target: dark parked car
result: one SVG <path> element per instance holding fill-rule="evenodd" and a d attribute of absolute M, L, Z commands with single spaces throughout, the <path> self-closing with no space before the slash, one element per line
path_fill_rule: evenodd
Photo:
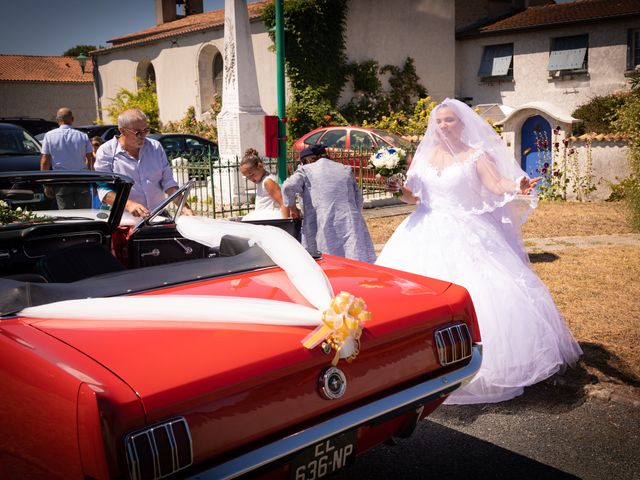
<path fill-rule="evenodd" d="M 74 128 L 81 131 L 86 133 L 91 138 L 98 136 L 102 138 L 103 142 L 107 141 L 119 134 L 118 126 L 114 124 L 98 124 L 96 125 L 74 126 Z M 152 133 L 160 133 L 154 129 L 150 129 Z"/>
<path fill-rule="evenodd" d="M 40 143 L 33 137 L 22 127 L 16 125 L 5 123 L 0 123 L 0 171 L 18 171 L 39 170 L 40 166 Z"/>
<path fill-rule="evenodd" d="M 175 133 L 152 133 L 148 137 L 159 141 L 162 145 L 168 157 L 173 158 L 180 156 L 190 159 L 194 157 L 218 157 L 218 144 L 207 139 L 195 135 Z"/>
<path fill-rule="evenodd" d="M 58 127 L 58 123 L 40 118 L 18 117 L 4 117 L 0 118 L 0 122 L 4 123 L 8 123 L 19 126 L 27 130 L 31 135 L 35 136 L 41 134 Z"/>

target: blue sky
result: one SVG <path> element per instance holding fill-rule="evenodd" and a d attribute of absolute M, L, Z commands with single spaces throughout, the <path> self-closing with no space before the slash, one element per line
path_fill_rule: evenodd
<path fill-rule="evenodd" d="M 1 0 L 2 14 L 0 14 L 0 54 L 37 55 L 60 55 L 66 50 L 79 44 L 99 45 L 106 46 L 109 39 L 155 26 L 154 0 Z M 204 0 L 204 11 L 224 8 L 224 0 Z"/>

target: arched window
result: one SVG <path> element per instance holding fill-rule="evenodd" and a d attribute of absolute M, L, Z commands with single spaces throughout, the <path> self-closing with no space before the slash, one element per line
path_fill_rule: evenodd
<path fill-rule="evenodd" d="M 222 96 L 223 86 L 223 60 L 222 56 L 219 51 L 215 56 L 213 62 L 213 75 L 214 93 L 217 95 Z"/>
<path fill-rule="evenodd" d="M 212 44 L 207 44 L 203 46 L 198 55 L 198 75 L 200 106 L 200 114 L 210 111 L 215 102 L 216 96 L 222 96 L 223 80 L 223 60 L 220 51 Z"/>
<path fill-rule="evenodd" d="M 137 83 L 139 88 L 150 83 L 153 84 L 155 91 L 156 85 L 156 76 L 154 67 L 152 63 L 148 60 L 142 60 L 138 65 L 136 72 Z"/>

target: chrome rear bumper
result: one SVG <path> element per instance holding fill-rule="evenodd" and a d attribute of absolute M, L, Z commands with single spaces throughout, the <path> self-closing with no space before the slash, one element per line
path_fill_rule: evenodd
<path fill-rule="evenodd" d="M 468 382 L 479 370 L 482 359 L 482 345 L 476 344 L 472 346 L 472 354 L 470 362 L 462 368 L 372 402 L 264 446 L 187 478 L 194 480 L 232 479 L 252 471 L 332 436 L 375 420 L 385 416 L 392 416 L 395 411 L 403 411 L 415 405 L 416 408 L 426 403 L 449 393 Z"/>

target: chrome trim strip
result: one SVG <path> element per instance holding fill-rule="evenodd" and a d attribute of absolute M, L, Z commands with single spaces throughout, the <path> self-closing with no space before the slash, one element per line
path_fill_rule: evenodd
<path fill-rule="evenodd" d="M 399 409 L 403 407 L 423 400 L 453 386 L 460 386 L 468 382 L 479 370 L 482 360 L 482 344 L 474 344 L 472 348 L 473 352 L 469 363 L 460 369 L 424 382 L 399 392 L 390 395 L 289 436 L 276 441 L 204 471 L 186 478 L 193 480 L 215 480 L 235 478 L 254 470 L 327 438 L 353 428 Z"/>

